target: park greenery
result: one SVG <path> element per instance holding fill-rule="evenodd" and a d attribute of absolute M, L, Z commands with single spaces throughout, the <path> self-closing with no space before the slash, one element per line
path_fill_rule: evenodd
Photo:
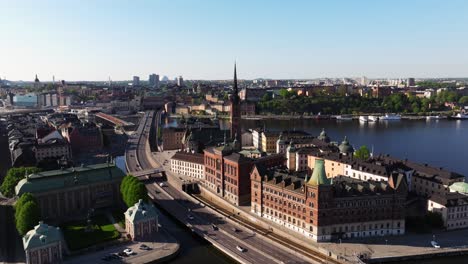
<path fill-rule="evenodd" d="M 15 205 L 15 220 L 16 228 L 18 232 L 21 236 L 25 235 L 29 230 L 33 229 L 35 225 L 37 225 L 40 219 L 40 211 L 37 200 L 35 198 L 31 193 L 24 193 L 18 200 Z"/>
<path fill-rule="evenodd" d="M 65 239 L 70 250 L 77 250 L 85 248 L 107 241 L 113 240 L 119 238 L 120 234 L 106 216 L 101 214 L 101 215 L 92 216 L 89 224 L 86 219 L 78 221 L 69 222 L 61 226 L 64 234 Z"/>
<path fill-rule="evenodd" d="M 389 112 L 394 113 L 420 114 L 432 111 L 443 111 L 448 110 L 444 103 L 457 103 L 464 105 L 468 105 L 468 96 L 464 96 L 460 97 L 455 90 L 451 89 L 444 90 L 428 98 L 409 95 L 402 93 L 394 93 L 383 98 L 375 98 L 368 96 L 362 96 L 355 94 L 347 96 L 338 92 L 334 94 L 318 93 L 313 96 L 299 96 L 296 92 L 283 89 L 274 98 L 268 93 L 264 95 L 257 105 L 258 110 L 260 114 L 282 114 L 301 113 L 342 114 L 379 113 Z"/>
<path fill-rule="evenodd" d="M 366 145 L 365 147 L 365 145 L 362 146 L 354 152 L 354 156 L 359 159 L 364 160 L 365 160 L 369 159 L 370 155 L 370 152 Z"/>
<path fill-rule="evenodd" d="M 122 197 L 123 200 L 128 207 L 131 207 L 141 199 L 146 202 L 148 201 L 148 197 L 147 192 L 145 185 L 132 175 L 126 175 L 123 179 L 120 186 L 120 190 Z"/>
<path fill-rule="evenodd" d="M 15 187 L 21 179 L 25 178 L 26 174 L 36 173 L 40 171 L 40 169 L 36 167 L 21 167 L 17 168 L 10 168 L 4 178 L 2 185 L 0 187 L 0 191 L 4 196 L 9 197 L 13 197 L 15 194 Z"/>

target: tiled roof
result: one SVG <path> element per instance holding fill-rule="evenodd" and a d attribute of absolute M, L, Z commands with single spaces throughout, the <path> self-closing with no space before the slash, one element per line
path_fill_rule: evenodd
<path fill-rule="evenodd" d="M 171 159 L 194 163 L 200 164 L 204 164 L 204 155 L 199 153 L 182 152 L 180 151 L 174 154 Z"/>

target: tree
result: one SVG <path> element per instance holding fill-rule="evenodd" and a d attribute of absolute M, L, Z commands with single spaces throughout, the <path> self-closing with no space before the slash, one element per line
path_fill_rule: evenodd
<path fill-rule="evenodd" d="M 34 196 L 30 193 L 25 193 L 21 195 L 21 196 L 17 201 L 14 207 L 15 209 L 15 220 L 17 216 L 19 211 L 21 211 L 21 209 L 26 203 L 31 201 L 37 203 L 37 201 Z"/>
<path fill-rule="evenodd" d="M 9 197 L 13 197 L 15 193 L 14 190 L 15 186 L 17 185 L 20 180 L 24 178 L 26 174 L 36 173 L 40 171 L 40 169 L 35 167 L 21 167 L 19 168 L 13 168 L 9 169 L 0 188 L 0 191 L 4 196 Z"/>
<path fill-rule="evenodd" d="M 140 182 L 136 182 L 138 183 L 132 184 L 129 188 L 129 190 L 127 198 L 127 204 L 129 207 L 133 205 L 139 201 L 140 199 L 146 202 L 148 201 L 148 197 L 146 187 L 143 183 Z"/>
<path fill-rule="evenodd" d="M 366 145 L 364 145 L 359 148 L 359 149 L 354 152 L 354 156 L 359 159 L 364 160 L 365 160 L 369 159 L 370 155 L 370 152 Z"/>
<path fill-rule="evenodd" d="M 462 96 L 459 100 L 459 104 L 464 105 L 468 105 L 468 96 Z"/>
<path fill-rule="evenodd" d="M 20 235 L 24 235 L 30 230 L 39 222 L 40 218 L 40 211 L 38 206 L 36 202 L 32 201 L 28 201 L 20 208 L 15 219 L 16 225 L 16 227 Z"/>

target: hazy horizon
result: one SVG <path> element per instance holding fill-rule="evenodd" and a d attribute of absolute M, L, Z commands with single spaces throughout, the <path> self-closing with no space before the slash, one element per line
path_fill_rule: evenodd
<path fill-rule="evenodd" d="M 308 1 L 205 1 L 201 2 L 176 0 L 172 1 L 110 1 L 75 0 L 67 1 L 50 0 L 46 1 L 20 0 L 0 2 L 0 29 L 3 39 L 0 43 L 0 77 L 13 81 L 32 81 L 37 73 L 40 80 L 50 80 L 85 81 L 106 81 L 109 77 L 116 82 L 130 80 L 135 75 L 146 81 L 150 73 L 173 77 L 181 75 L 188 80 L 232 80 L 233 62 L 238 61 L 238 79 L 288 79 L 353 78 L 364 76 L 370 79 L 405 78 L 464 78 L 468 73 L 468 25 L 468 2 L 459 0 L 373 1 L 369 0 L 312 2 Z"/>

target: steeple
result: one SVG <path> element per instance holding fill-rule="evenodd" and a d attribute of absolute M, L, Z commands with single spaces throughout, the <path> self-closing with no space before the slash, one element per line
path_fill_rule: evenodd
<path fill-rule="evenodd" d="M 230 112 L 231 125 L 230 134 L 231 139 L 237 139 L 237 142 L 238 140 L 240 146 L 242 146 L 241 141 L 241 126 L 240 122 L 241 122 L 240 100 L 238 92 L 237 76 L 236 63 L 234 65 L 234 74 L 233 93 L 231 97 L 230 104 L 231 107 Z"/>
<path fill-rule="evenodd" d="M 322 159 L 317 159 L 316 158 L 314 167 L 311 178 L 307 181 L 307 184 L 314 186 L 323 185 L 331 185 L 331 181 L 327 178 L 325 170 L 324 160 Z"/>

